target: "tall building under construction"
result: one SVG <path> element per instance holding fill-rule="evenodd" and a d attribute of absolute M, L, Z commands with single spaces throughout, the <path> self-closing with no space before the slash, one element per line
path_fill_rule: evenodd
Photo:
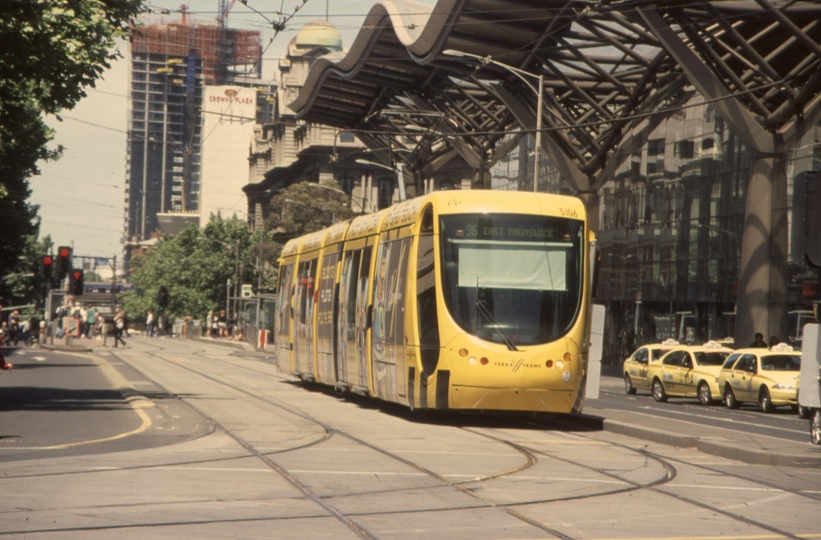
<path fill-rule="evenodd" d="M 134 34 L 130 49 L 129 125 L 128 129 L 124 240 L 128 244 L 148 239 L 159 229 L 158 213 L 197 211 L 200 187 L 202 100 L 204 85 L 244 84 L 261 77 L 261 41 L 260 32 L 225 28 L 225 16 L 218 19 L 217 24 L 205 25 L 190 20 L 184 15 L 180 23 L 148 24 Z"/>

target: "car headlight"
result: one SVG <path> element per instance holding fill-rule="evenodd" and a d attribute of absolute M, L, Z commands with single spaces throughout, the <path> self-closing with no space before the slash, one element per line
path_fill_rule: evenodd
<path fill-rule="evenodd" d="M 775 390 L 796 390 L 796 385 L 793 383 L 778 383 L 771 387 Z"/>

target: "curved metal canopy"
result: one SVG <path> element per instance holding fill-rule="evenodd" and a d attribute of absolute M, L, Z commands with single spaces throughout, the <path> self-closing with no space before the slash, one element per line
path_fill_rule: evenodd
<path fill-rule="evenodd" d="M 419 172 L 434 170 L 458 154 L 471 167 L 480 171 L 514 146 L 518 137 L 503 137 L 534 131 L 537 99 L 534 76 L 544 75 L 543 145 L 569 183 L 579 192 L 595 190 L 617 165 L 639 146 L 659 120 L 676 111 L 696 90 L 712 101 L 755 150 L 772 152 L 773 133 L 788 141 L 798 136 L 802 122 L 818 122 L 821 81 L 821 6 L 814 2 L 754 0 L 750 1 L 582 2 L 562 0 L 441 0 L 434 6 L 404 0 L 382 0 L 373 6 L 349 51 L 323 56 L 313 65 L 299 97 L 289 105 L 303 120 L 354 130 L 371 148 L 399 151 L 408 169 Z"/>

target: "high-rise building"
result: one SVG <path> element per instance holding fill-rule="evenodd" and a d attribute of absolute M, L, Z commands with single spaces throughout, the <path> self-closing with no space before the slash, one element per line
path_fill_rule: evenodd
<path fill-rule="evenodd" d="M 185 15 L 180 23 L 150 24 L 136 32 L 130 47 L 129 125 L 128 129 L 124 237 L 125 243 L 134 243 L 148 239 L 159 230 L 158 213 L 197 211 L 199 207 L 203 86 L 239 82 L 247 85 L 250 79 L 259 79 L 261 75 L 261 44 L 259 31 L 226 29 L 223 16 L 218 24 L 206 25 L 189 21 Z"/>

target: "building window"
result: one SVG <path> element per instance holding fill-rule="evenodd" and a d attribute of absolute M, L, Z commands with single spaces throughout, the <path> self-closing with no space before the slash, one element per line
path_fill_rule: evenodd
<path fill-rule="evenodd" d="M 340 189 L 350 197 L 353 191 L 354 186 L 354 182 L 352 177 L 348 176 L 343 176 L 338 179 Z"/>
<path fill-rule="evenodd" d="M 652 139 L 648 141 L 647 152 L 648 156 L 664 155 L 665 139 L 661 138 L 662 139 Z"/>
<path fill-rule="evenodd" d="M 394 188 L 394 179 L 391 177 L 384 177 L 379 179 L 378 184 L 378 209 L 383 209 L 389 207 L 392 203 Z"/>
<path fill-rule="evenodd" d="M 674 156 L 681 158 L 694 158 L 694 141 L 690 140 L 683 140 L 675 143 L 674 150 Z"/>

